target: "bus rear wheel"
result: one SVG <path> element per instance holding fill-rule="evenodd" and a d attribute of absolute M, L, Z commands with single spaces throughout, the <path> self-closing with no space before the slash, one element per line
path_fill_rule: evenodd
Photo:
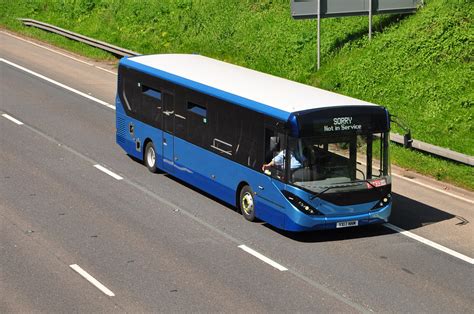
<path fill-rule="evenodd" d="M 152 141 L 148 142 L 145 148 L 144 161 L 144 162 L 146 166 L 150 172 L 155 173 L 157 172 L 156 161 L 156 151 Z"/>
<path fill-rule="evenodd" d="M 247 185 L 246 185 L 244 186 L 243 186 L 240 192 L 239 204 L 239 208 L 242 214 L 246 220 L 251 221 L 255 221 L 256 217 L 255 218 L 255 213 L 254 194 L 251 188 Z"/>

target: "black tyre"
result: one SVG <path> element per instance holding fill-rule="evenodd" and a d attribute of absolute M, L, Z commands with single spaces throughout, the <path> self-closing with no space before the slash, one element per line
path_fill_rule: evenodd
<path fill-rule="evenodd" d="M 255 221 L 256 218 L 255 215 L 254 194 L 251 188 L 247 185 L 243 186 L 240 192 L 239 203 L 239 208 L 242 214 L 246 220 L 251 221 Z"/>
<path fill-rule="evenodd" d="M 157 172 L 156 161 L 156 151 L 153 142 L 148 142 L 145 148 L 144 159 L 144 163 L 150 172 L 155 173 Z"/>

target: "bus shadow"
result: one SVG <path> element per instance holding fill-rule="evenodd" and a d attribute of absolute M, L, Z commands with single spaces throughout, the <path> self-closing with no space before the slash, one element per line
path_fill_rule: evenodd
<path fill-rule="evenodd" d="M 137 163 L 144 166 L 144 162 L 141 160 L 131 155 L 127 154 L 126 156 Z M 160 174 L 165 174 L 167 173 L 163 171 L 158 168 L 157 167 L 157 172 L 155 173 Z"/>
<path fill-rule="evenodd" d="M 195 192 L 200 194 L 221 205 L 234 212 L 239 214 L 240 216 L 240 212 L 236 207 L 229 205 L 229 204 L 199 188 L 192 185 L 176 177 L 165 172 L 159 172 L 162 173 L 168 178 L 194 191 Z"/>
<path fill-rule="evenodd" d="M 390 220 L 391 223 L 405 230 L 411 230 L 435 223 L 451 219 L 456 216 L 434 207 L 424 204 L 412 199 L 399 194 L 393 193 L 393 203 L 392 214 Z"/>
<path fill-rule="evenodd" d="M 399 194 L 393 193 L 393 200 L 394 204 L 392 208 L 392 214 L 389 222 L 394 225 L 408 231 L 422 227 L 431 224 L 440 222 L 454 218 L 455 216 L 437 208 L 427 205 L 406 197 Z M 381 225 L 371 225 L 351 228 L 311 231 L 298 233 L 281 230 L 265 223 L 263 225 L 281 235 L 295 241 L 309 243 L 340 241 L 372 237 L 382 236 L 395 233 L 391 230 Z"/>
<path fill-rule="evenodd" d="M 393 197 L 393 204 L 391 217 L 389 222 L 394 225 L 408 231 L 422 227 L 431 224 L 451 219 L 457 216 L 396 193 L 392 193 Z M 295 241 L 311 243 L 349 240 L 381 236 L 395 233 L 382 225 L 370 225 L 353 228 L 334 229 L 303 232 L 292 232 L 279 229 L 267 223 L 257 220 L 257 223 L 285 237 Z M 194 191 L 227 208 L 240 216 L 240 211 L 235 207 L 192 185 L 158 169 L 158 173 L 166 176 L 170 179 Z M 142 161 L 130 156 L 129 157 L 138 163 L 142 163 Z"/>
<path fill-rule="evenodd" d="M 279 229 L 266 223 L 262 225 L 287 238 L 298 242 L 307 243 L 314 243 L 339 241 L 359 239 L 386 235 L 395 233 L 393 231 L 380 225 L 373 225 L 349 228 L 323 230 L 300 232 L 292 232 Z"/>

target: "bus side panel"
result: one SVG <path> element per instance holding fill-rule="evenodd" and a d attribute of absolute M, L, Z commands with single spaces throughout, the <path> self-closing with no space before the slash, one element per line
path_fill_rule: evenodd
<path fill-rule="evenodd" d="M 137 120 L 126 115 L 119 99 L 117 97 L 116 104 L 116 141 L 124 150 L 127 154 L 143 161 L 143 154 L 145 142 L 148 139 L 154 143 L 157 156 L 157 166 L 161 169 L 162 157 L 162 131 Z M 130 127 L 134 128 L 132 133 Z"/>
<path fill-rule="evenodd" d="M 175 171 L 174 175 L 179 178 L 201 189 L 231 205 L 235 205 L 234 185 L 237 180 L 237 165 L 233 167 L 228 164 L 235 164 L 204 149 L 183 140 L 179 138 L 175 137 L 174 141 Z"/>
<path fill-rule="evenodd" d="M 279 189 L 276 187 L 271 178 L 216 154 L 175 137 L 175 171 L 174 175 L 233 206 L 236 206 L 236 190 L 239 184 L 244 181 L 247 182 L 256 194 L 255 200 L 256 216 L 261 219 L 279 228 L 283 228 L 285 223 L 284 207 L 286 202 L 283 197 Z M 262 191 L 259 187 L 263 187 Z"/>
<path fill-rule="evenodd" d="M 253 171 L 258 178 L 257 181 L 258 185 L 253 187 L 256 193 L 255 200 L 255 213 L 258 218 L 269 223 L 277 228 L 284 229 L 286 221 L 286 209 L 287 201 L 281 192 L 284 188 L 285 184 L 264 174 Z"/>
<path fill-rule="evenodd" d="M 116 143 L 123 148 L 126 153 L 136 157 L 135 144 L 131 135 L 129 129 L 130 118 L 126 114 L 124 110 L 123 106 L 117 94 L 115 103 L 116 107 Z"/>

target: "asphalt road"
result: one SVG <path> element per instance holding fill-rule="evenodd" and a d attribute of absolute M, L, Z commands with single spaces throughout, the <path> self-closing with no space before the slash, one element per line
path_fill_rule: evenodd
<path fill-rule="evenodd" d="M 393 312 L 470 313 L 474 307 L 474 279 L 472 259 L 474 255 L 473 194 L 399 169 L 394 169 L 394 208 L 391 224 L 424 238 L 417 240 L 383 226 L 297 234 L 281 232 L 261 223 L 248 223 L 232 208 L 165 174 L 152 174 L 142 165 L 126 156 L 115 143 L 114 110 L 47 81 L 6 62 L 0 63 L 0 312 L 139 311 L 183 312 Z M 0 32 L 0 58 L 21 66 L 109 103 L 113 104 L 116 75 L 103 69 L 106 65 L 87 60 L 78 61 Z M 75 263 L 106 287 L 114 296 L 104 293 L 71 268 Z M 242 250 L 241 245 L 252 248 L 285 268 L 281 271 Z M 470 258 L 471 262 L 456 257 L 448 251 L 428 245 L 423 240 L 429 240 Z M 100 165 L 120 176 L 120 181 L 94 166 Z M 22 121 L 20 125 L 2 115 Z"/>

